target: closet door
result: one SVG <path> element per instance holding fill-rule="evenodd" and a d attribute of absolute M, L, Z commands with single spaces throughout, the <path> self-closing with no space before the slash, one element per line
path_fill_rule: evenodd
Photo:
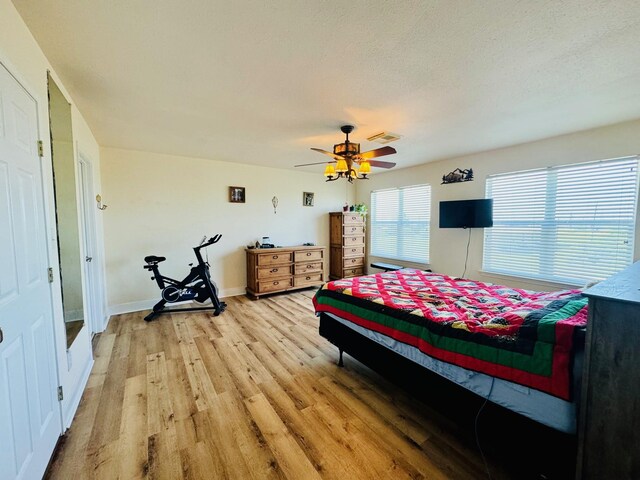
<path fill-rule="evenodd" d="M 26 479 L 41 478 L 61 432 L 61 419 L 57 396 L 56 358 L 54 346 L 51 291 L 49 283 L 41 166 L 37 148 L 38 135 L 36 102 L 0 63 L 0 265 L 0 446 L 0 478 L 5 479 Z"/>

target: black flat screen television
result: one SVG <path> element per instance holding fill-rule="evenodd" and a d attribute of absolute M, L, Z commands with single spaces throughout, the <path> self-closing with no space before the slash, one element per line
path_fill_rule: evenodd
<path fill-rule="evenodd" d="M 473 199 L 471 200 L 445 201 L 441 201 L 439 205 L 439 228 L 476 228 L 489 227 L 493 226 L 492 209 L 493 199 Z"/>

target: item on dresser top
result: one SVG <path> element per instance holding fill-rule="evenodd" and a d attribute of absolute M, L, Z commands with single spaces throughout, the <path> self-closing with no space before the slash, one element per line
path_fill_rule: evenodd
<path fill-rule="evenodd" d="M 158 264 L 166 260 L 166 257 L 154 256 L 148 256 L 144 259 L 146 263 L 143 268 L 152 272 L 154 276 L 150 279 L 155 280 L 162 293 L 162 299 L 154 305 L 152 312 L 145 317 L 144 321 L 150 321 L 158 315 L 165 313 L 211 310 L 216 317 L 226 309 L 226 303 L 219 300 L 217 286 L 210 276 L 209 263 L 203 259 L 200 250 L 216 243 L 221 239 L 222 235 L 217 234 L 207 240 L 205 235 L 197 247 L 193 248 L 196 258 L 198 262 L 196 266 L 192 266 L 189 274 L 181 281 L 176 280 L 160 274 Z M 201 307 L 178 308 L 165 310 L 165 304 L 174 302 L 195 301 L 199 303 L 211 302 L 211 306 Z"/>

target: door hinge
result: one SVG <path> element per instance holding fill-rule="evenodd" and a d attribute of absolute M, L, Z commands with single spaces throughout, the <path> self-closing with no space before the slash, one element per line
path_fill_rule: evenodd
<path fill-rule="evenodd" d="M 43 141 L 39 140 L 37 142 L 38 153 L 39 157 L 43 157 L 44 156 L 44 152 Z"/>
<path fill-rule="evenodd" d="M 57 390 L 58 400 L 58 401 L 62 401 L 64 399 L 63 388 L 62 386 L 58 386 Z"/>
<path fill-rule="evenodd" d="M 49 283 L 53 283 L 54 279 L 53 274 L 53 269 L 54 268 L 50 267 L 47 269 L 48 275 L 48 281 Z"/>

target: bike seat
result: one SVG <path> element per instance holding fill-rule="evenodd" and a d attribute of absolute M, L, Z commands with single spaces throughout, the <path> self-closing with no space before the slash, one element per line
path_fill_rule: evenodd
<path fill-rule="evenodd" d="M 146 256 L 144 259 L 147 264 L 157 264 L 166 260 L 166 257 L 156 256 L 152 255 L 150 256 Z"/>

